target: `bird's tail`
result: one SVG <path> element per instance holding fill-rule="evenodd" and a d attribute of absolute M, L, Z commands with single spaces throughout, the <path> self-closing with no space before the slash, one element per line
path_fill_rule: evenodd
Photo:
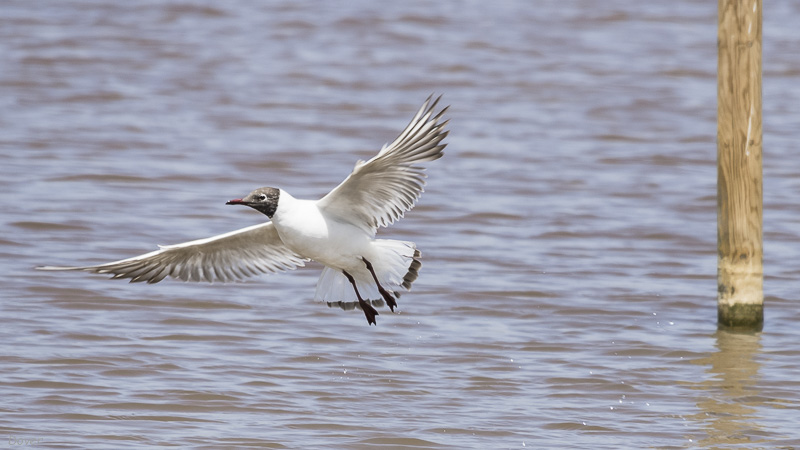
<path fill-rule="evenodd" d="M 421 264 L 419 260 L 421 254 L 414 243 L 408 241 L 386 240 L 380 239 L 373 241 L 373 254 L 365 257 L 369 258 L 378 279 L 383 288 L 399 297 L 401 292 L 410 290 L 412 284 L 417 278 Z M 332 307 L 340 307 L 344 309 L 353 309 L 358 307 L 358 301 L 353 287 L 341 271 L 326 266 L 323 270 L 318 282 L 315 296 L 316 300 L 325 302 Z M 360 294 L 366 300 L 370 300 L 374 306 L 383 306 L 384 302 L 371 274 L 365 266 L 351 274 L 354 278 Z"/>

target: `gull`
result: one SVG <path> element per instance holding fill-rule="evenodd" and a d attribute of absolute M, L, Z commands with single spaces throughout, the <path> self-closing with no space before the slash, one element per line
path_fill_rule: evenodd
<path fill-rule="evenodd" d="M 441 96 L 433 100 L 431 95 L 392 144 L 385 144 L 377 155 L 366 162 L 358 160 L 350 176 L 319 200 L 296 199 L 282 189 L 273 187 L 258 188 L 242 198 L 230 200 L 225 204 L 247 206 L 266 215 L 270 221 L 219 235 L 174 245 L 159 246 L 159 250 L 130 258 L 98 265 L 72 267 L 58 266 L 43 266 L 36 269 L 55 271 L 81 271 L 112 275 L 111 279 L 128 279 L 132 282 L 158 283 L 168 276 L 185 281 L 229 282 L 260 274 L 293 270 L 313 259 L 324 266 L 316 287 L 315 299 L 343 309 L 361 308 L 369 325 L 376 324 L 377 306 L 388 305 L 393 313 L 401 291 L 408 291 L 418 276 L 421 254 L 413 242 L 375 238 L 378 229 L 392 224 L 415 206 L 423 191 L 426 176 L 420 164 L 436 160 L 444 155 L 447 120 L 441 120 L 448 106 L 434 113 Z"/>

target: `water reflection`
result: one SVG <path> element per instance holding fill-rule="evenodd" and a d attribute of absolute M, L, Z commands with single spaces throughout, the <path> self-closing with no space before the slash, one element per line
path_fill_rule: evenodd
<path fill-rule="evenodd" d="M 761 350 L 761 333 L 740 333 L 720 330 L 715 333 L 717 351 L 706 358 L 695 360 L 695 364 L 709 366 L 705 372 L 711 376 L 693 387 L 699 391 L 697 406 L 702 411 L 693 417 L 708 435 L 698 443 L 705 446 L 754 443 L 753 437 L 762 434 L 757 408 L 765 405 L 758 387 L 760 364 L 758 360 Z"/>

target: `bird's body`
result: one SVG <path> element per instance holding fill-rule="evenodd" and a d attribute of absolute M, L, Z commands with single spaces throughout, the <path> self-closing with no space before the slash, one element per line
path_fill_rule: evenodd
<path fill-rule="evenodd" d="M 355 270 L 356 265 L 364 266 L 359 259 L 362 254 L 369 259 L 366 252 L 370 252 L 372 239 L 358 227 L 325 215 L 318 206 L 316 201 L 292 198 L 286 191 L 281 191 L 279 204 L 276 212 L 272 217 L 272 221 L 283 243 L 295 253 L 328 266 L 342 270 Z"/>
<path fill-rule="evenodd" d="M 392 223 L 413 207 L 423 190 L 425 174 L 418 163 L 435 160 L 443 155 L 446 122 L 438 123 L 446 107 L 434 116 L 433 111 L 438 100 L 431 103 L 429 98 L 411 122 L 392 144 L 384 146 L 378 155 L 366 162 L 359 161 L 350 176 L 326 196 L 318 200 L 296 199 L 282 189 L 267 187 L 257 189 L 244 198 L 231 200 L 227 203 L 249 206 L 268 216 L 271 221 L 209 238 L 163 247 L 156 251 L 139 256 L 100 265 L 76 267 L 38 267 L 43 270 L 78 270 L 112 274 L 114 278 L 129 278 L 133 281 L 158 282 L 168 276 L 188 281 L 230 281 L 261 273 L 295 269 L 311 259 L 325 265 L 317 286 L 315 298 L 349 310 L 356 304 L 363 310 L 369 323 L 374 324 L 377 313 L 372 305 L 384 302 L 393 310 L 400 290 L 408 290 L 417 276 L 420 254 L 413 242 L 375 239 L 377 229 Z"/>

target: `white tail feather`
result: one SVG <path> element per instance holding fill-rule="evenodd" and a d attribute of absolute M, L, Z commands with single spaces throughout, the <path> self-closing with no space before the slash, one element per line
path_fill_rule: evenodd
<path fill-rule="evenodd" d="M 365 255 L 372 264 L 379 281 L 384 288 L 390 292 L 405 291 L 409 289 L 420 263 L 414 259 L 420 255 L 413 242 L 380 239 L 372 242 L 372 255 Z M 325 266 L 316 286 L 315 300 L 332 304 L 358 302 L 354 289 L 341 270 Z M 364 300 L 381 300 L 382 298 L 372 276 L 365 266 L 358 270 L 349 272 L 355 280 L 360 294 Z"/>

